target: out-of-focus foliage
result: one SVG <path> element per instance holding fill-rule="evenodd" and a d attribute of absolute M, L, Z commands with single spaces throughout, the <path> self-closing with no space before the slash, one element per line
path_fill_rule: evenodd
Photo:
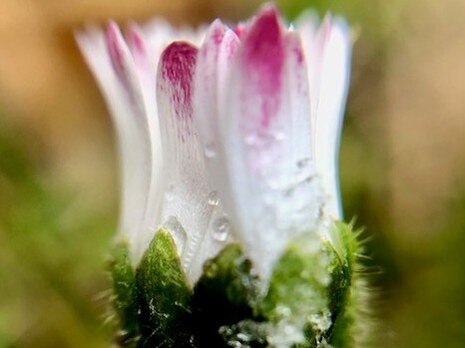
<path fill-rule="evenodd" d="M 387 314 L 384 318 L 387 330 L 379 335 L 380 342 L 385 342 L 381 347 L 422 347 L 426 348 L 447 347 L 463 347 L 465 340 L 465 330 L 463 324 L 465 321 L 465 192 L 462 184 L 459 188 L 455 198 L 449 204 L 450 210 L 438 230 L 434 237 L 423 241 L 413 242 L 410 246 L 410 252 L 397 255 L 397 262 L 402 262 L 402 275 L 395 283 L 389 285 L 394 288 L 390 295 L 383 299 Z"/>
<path fill-rule="evenodd" d="M 0 347 L 105 347 L 107 335 L 103 325 L 104 303 L 97 297 L 107 286 L 104 275 L 104 257 L 110 234 L 114 228 L 109 217 L 73 205 L 75 193 L 47 181 L 41 174 L 40 161 L 33 156 L 39 154 L 37 140 L 24 132 L 7 125 L 0 115 L 0 305 Z"/>

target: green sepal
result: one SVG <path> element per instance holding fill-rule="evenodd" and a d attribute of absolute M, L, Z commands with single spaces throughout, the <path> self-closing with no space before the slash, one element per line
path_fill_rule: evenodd
<path fill-rule="evenodd" d="M 227 343 L 234 339 L 235 331 L 231 326 L 253 317 L 253 304 L 257 297 L 257 279 L 251 275 L 251 262 L 245 258 L 242 249 L 239 245 L 234 244 L 227 246 L 214 258 L 206 262 L 203 270 L 203 274 L 195 286 L 192 304 L 195 344 L 199 347 L 231 347 Z"/>
<path fill-rule="evenodd" d="M 351 348 L 360 346 L 360 330 L 366 323 L 362 317 L 365 297 L 363 279 L 359 273 L 358 257 L 361 252 L 357 233 L 353 231 L 352 225 L 336 222 L 333 233 L 337 242 L 322 241 L 316 233 L 305 234 L 291 241 L 274 268 L 269 282 L 266 286 L 252 274 L 252 264 L 244 255 L 240 245 L 228 245 L 214 258 L 205 263 L 202 276 L 191 291 L 182 268 L 175 244 L 169 233 L 162 229 L 157 232 L 136 270 L 132 269 L 126 243 L 115 249 L 112 273 L 115 291 L 115 308 L 122 325 L 121 344 L 126 347 L 211 347 L 224 348 L 234 346 L 257 348 L 264 347 L 322 348 L 326 347 Z"/>
<path fill-rule="evenodd" d="M 191 309 L 190 304 L 191 292 L 185 275 L 182 269 L 175 243 L 168 231 L 160 229 L 155 235 L 136 270 L 136 279 L 138 291 L 138 300 L 140 309 L 139 318 L 141 333 L 138 347 L 182 348 L 190 346 L 191 337 L 189 327 Z"/>
<path fill-rule="evenodd" d="M 330 342 L 332 346 L 340 348 L 358 348 L 366 345 L 371 331 L 370 317 L 368 308 L 370 296 L 365 277 L 360 272 L 363 267 L 360 263 L 359 259 L 363 254 L 363 248 L 359 238 L 361 231 L 354 231 L 352 223 L 348 224 L 341 222 L 337 222 L 334 226 L 334 231 L 340 242 L 333 250 L 338 257 L 333 259 L 331 270 L 332 281 L 329 288 L 329 292 L 331 300 L 330 305 L 334 324 L 331 331 L 331 338 Z"/>
<path fill-rule="evenodd" d="M 268 342 L 273 345 L 273 340 L 288 340 L 289 347 L 312 348 L 332 346 L 339 348 L 347 348 L 358 347 L 361 341 L 357 337 L 361 328 L 365 324 L 363 313 L 365 303 L 360 299 L 367 298 L 365 287 L 360 286 L 362 279 L 357 271 L 360 267 L 358 259 L 362 251 L 358 240 L 359 232 L 354 232 L 352 224 L 346 224 L 342 222 L 336 222 L 333 226 L 333 235 L 337 241 L 334 245 L 328 241 L 322 242 L 310 234 L 303 235 L 292 241 L 274 268 L 270 281 L 268 292 L 259 308 L 261 312 L 273 326 L 268 337 Z M 291 334 L 286 336 L 285 332 L 294 332 L 294 338 Z"/>
<path fill-rule="evenodd" d="M 279 345 L 287 345 L 291 347 L 322 347 L 327 343 L 326 335 L 331 326 L 331 313 L 329 307 L 328 288 L 331 279 L 328 270 L 333 255 L 326 245 L 315 234 L 305 234 L 290 242 L 286 250 L 277 263 L 274 269 L 270 280 L 268 292 L 259 308 L 260 312 L 273 324 L 268 337 L 269 343 Z"/>
<path fill-rule="evenodd" d="M 119 344 L 124 347 L 135 347 L 139 337 L 139 330 L 137 292 L 135 273 L 131 263 L 131 261 L 127 242 L 120 242 L 113 248 L 110 266 L 110 271 L 113 284 L 113 306 L 116 312 L 119 322 L 118 324 L 120 328 L 118 332 L 117 339 Z"/>

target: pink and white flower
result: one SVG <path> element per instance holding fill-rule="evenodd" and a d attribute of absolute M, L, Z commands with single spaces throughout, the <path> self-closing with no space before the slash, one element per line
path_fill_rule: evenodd
<path fill-rule="evenodd" d="M 203 263 L 216 254 L 228 243 L 238 241 L 243 245 L 246 254 L 253 262 L 256 272 L 264 279 L 268 278 L 275 263 L 291 239 L 305 233 L 317 234 L 324 240 L 331 240 L 329 223 L 342 218 L 337 167 L 339 140 L 349 78 L 351 45 L 348 28 L 343 19 L 327 16 L 320 25 L 313 16 L 306 14 L 290 27 L 286 27 L 273 6 L 266 5 L 256 16 L 232 29 L 216 19 L 209 27 L 196 30 L 178 30 L 161 21 L 155 21 L 144 26 L 130 25 L 124 36 L 116 24 L 110 23 L 105 32 L 91 28 L 77 34 L 77 40 L 106 100 L 115 124 L 122 166 L 122 193 L 120 235 L 128 239 L 135 261 L 140 258 L 158 228 L 164 226 L 172 233 L 181 257 L 183 267 L 191 283 L 195 283 L 201 273 Z"/>

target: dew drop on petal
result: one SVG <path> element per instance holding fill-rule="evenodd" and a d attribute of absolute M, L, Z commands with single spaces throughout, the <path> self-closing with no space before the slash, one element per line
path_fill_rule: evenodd
<path fill-rule="evenodd" d="M 218 206 L 219 202 L 218 194 L 217 191 L 211 191 L 208 196 L 208 205 L 213 206 L 211 207 Z"/>
<path fill-rule="evenodd" d="M 307 184 L 311 183 L 314 179 L 316 177 L 312 174 L 306 173 L 302 173 L 296 177 L 296 180 L 297 184 Z"/>
<path fill-rule="evenodd" d="M 242 342 L 249 342 L 252 338 L 252 336 L 244 333 L 238 333 L 236 337 L 238 337 L 236 338 Z M 249 346 L 245 344 L 242 346 L 247 347 Z"/>
<path fill-rule="evenodd" d="M 309 166 L 310 164 L 310 158 L 304 158 L 300 160 L 296 162 L 296 164 L 299 169 L 303 169 Z"/>
<path fill-rule="evenodd" d="M 227 217 L 223 216 L 214 221 L 212 225 L 212 235 L 215 240 L 219 242 L 223 242 L 226 241 L 229 235 L 230 231 L 230 223 Z"/>
<path fill-rule="evenodd" d="M 169 185 L 165 192 L 165 197 L 166 201 L 171 202 L 174 198 L 174 185 L 170 184 L 172 185 Z"/>
<path fill-rule="evenodd" d="M 271 194 L 265 194 L 263 197 L 263 201 L 266 207 L 270 208 L 274 206 L 276 202 L 276 198 Z"/>
<path fill-rule="evenodd" d="M 204 153 L 205 157 L 210 159 L 215 157 L 216 155 L 216 151 L 215 146 L 213 142 L 210 142 L 206 144 L 204 148 Z"/>
<path fill-rule="evenodd" d="M 272 180 L 268 180 L 266 184 L 267 184 L 268 188 L 274 191 L 278 190 L 280 186 L 279 187 L 279 182 L 275 179 L 270 179 Z"/>
<path fill-rule="evenodd" d="M 285 138 L 285 134 L 282 132 L 277 132 L 273 134 L 273 136 L 274 140 L 279 141 L 283 141 Z"/>
<path fill-rule="evenodd" d="M 292 313 L 292 311 L 288 306 L 282 305 L 278 305 L 275 310 L 279 317 L 284 318 L 282 317 L 287 318 L 291 317 Z"/>
<path fill-rule="evenodd" d="M 251 147 L 263 147 L 267 148 L 273 145 L 273 143 L 284 141 L 286 137 L 285 133 L 281 132 L 260 131 L 252 133 L 246 135 L 243 139 L 244 144 Z"/>
<path fill-rule="evenodd" d="M 208 262 L 204 265 L 208 267 L 205 268 L 206 272 L 205 275 L 208 277 L 212 278 L 216 276 L 217 276 L 218 270 L 218 266 L 217 264 L 213 262 L 210 262 L 206 261 Z"/>
<path fill-rule="evenodd" d="M 304 158 L 297 161 L 296 165 L 298 169 L 295 180 L 297 184 L 310 183 L 315 177 L 314 169 L 312 167 L 312 163 L 310 158 Z"/>
<path fill-rule="evenodd" d="M 175 216 L 169 216 L 165 223 L 164 222 L 164 227 L 169 231 L 175 242 L 181 257 L 184 252 L 184 250 L 187 244 L 187 240 L 188 236 L 186 231 L 182 225 L 179 221 Z"/>
<path fill-rule="evenodd" d="M 245 144 L 249 146 L 253 146 L 257 145 L 258 141 L 258 138 L 256 134 L 252 133 L 247 135 L 246 135 L 243 140 Z"/>

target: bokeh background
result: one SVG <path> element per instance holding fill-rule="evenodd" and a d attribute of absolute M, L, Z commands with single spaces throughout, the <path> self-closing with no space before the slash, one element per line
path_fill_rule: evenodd
<path fill-rule="evenodd" d="M 73 30 L 89 22 L 102 24 L 111 17 L 123 24 L 132 19 L 142 21 L 153 16 L 162 16 L 177 24 L 195 25 L 219 16 L 234 21 L 251 15 L 261 2 L 256 0 L 0 0 L 0 347 L 109 347 L 112 326 L 106 324 L 108 279 L 105 273 L 105 262 L 115 227 L 118 203 L 117 168 L 112 127 L 100 95 L 80 56 L 73 39 Z M 373 274 L 371 281 L 377 297 L 375 307 L 378 324 L 375 347 L 465 347 L 465 115 L 465 2 L 461 0 L 350 0 L 284 0 L 277 1 L 289 20 L 309 6 L 323 13 L 327 10 L 343 14 L 349 19 L 357 39 L 354 49 L 353 74 L 341 151 L 341 176 L 346 217 L 356 219 L 357 226 L 364 227 L 369 240 L 366 245 Z"/>

